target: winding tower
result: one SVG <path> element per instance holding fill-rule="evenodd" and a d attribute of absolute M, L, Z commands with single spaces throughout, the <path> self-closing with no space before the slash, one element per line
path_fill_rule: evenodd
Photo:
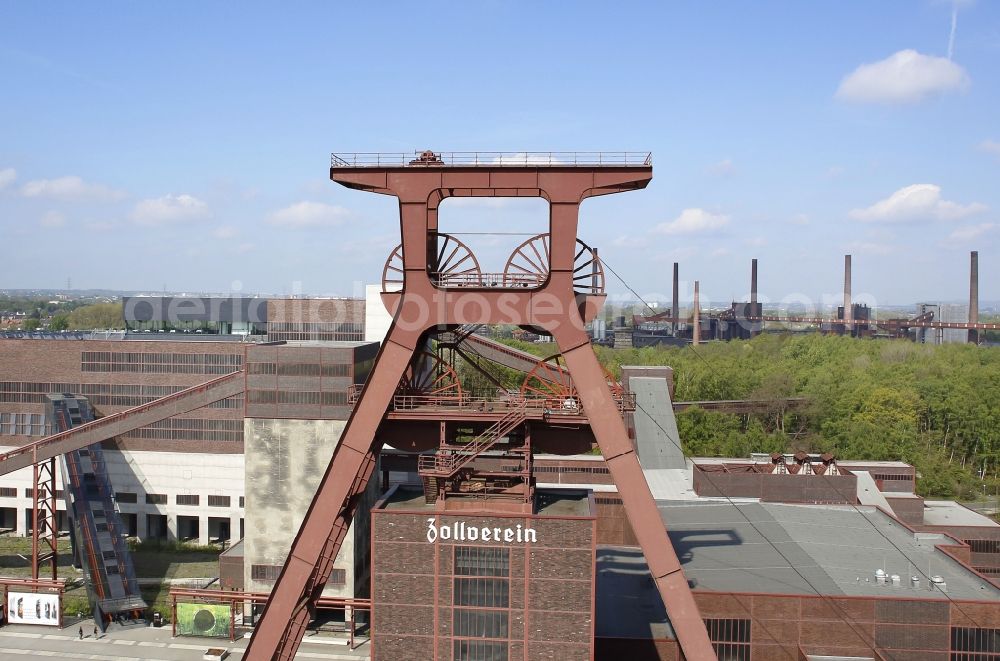
<path fill-rule="evenodd" d="M 388 426 L 416 424 L 423 414 L 429 434 L 412 433 L 414 450 L 435 450 L 419 457 L 425 498 L 441 509 L 469 507 L 463 499 L 485 491 L 514 512 L 532 508 L 531 446 L 542 442 L 548 451 L 579 452 L 578 434 L 559 433 L 575 423 L 587 429 L 603 454 L 686 659 L 716 658 L 687 581 L 646 481 L 621 414 L 629 408 L 629 394 L 599 366 L 585 328 L 605 303 L 604 274 L 596 251 L 578 239 L 579 208 L 585 198 L 645 188 L 653 176 L 650 153 L 580 153 L 540 154 L 464 153 L 438 154 L 429 151 L 414 155 L 358 154 L 332 156 L 330 179 L 352 189 L 394 196 L 399 200 L 401 241 L 384 265 L 382 299 L 393 320 L 363 390 L 354 394 L 355 405 L 246 652 L 246 659 L 293 659 L 365 487 L 370 481 Z M 501 273 L 484 273 L 475 255 L 458 237 L 439 233 L 438 210 L 448 197 L 541 197 L 549 203 L 549 231 L 530 238 L 514 250 Z M 560 355 L 531 365 L 520 390 L 498 390 L 491 398 L 464 392 L 446 356 L 462 352 L 476 327 L 496 324 L 513 325 L 553 337 Z M 475 431 L 459 439 L 449 421 L 458 421 Z"/>

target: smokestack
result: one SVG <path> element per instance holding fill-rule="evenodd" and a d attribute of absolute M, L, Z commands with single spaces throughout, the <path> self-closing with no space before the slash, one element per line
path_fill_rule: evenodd
<path fill-rule="evenodd" d="M 844 310 L 843 317 L 845 333 L 850 333 L 852 326 L 852 277 L 851 256 L 849 253 L 845 258 L 844 293 L 844 300 L 843 304 Z"/>
<path fill-rule="evenodd" d="M 978 251 L 972 251 L 970 263 L 970 292 L 968 318 L 970 323 L 978 323 L 979 302 L 978 293 L 979 288 Z M 973 328 L 968 331 L 968 340 L 969 342 L 978 344 L 979 332 Z"/>
<path fill-rule="evenodd" d="M 598 255 L 598 249 L 593 247 L 592 274 L 592 293 L 596 294 L 599 293 L 600 285 L 599 277 L 600 269 L 600 263 Z"/>
<path fill-rule="evenodd" d="M 758 268 L 758 260 L 755 258 L 752 259 L 751 286 L 750 299 L 751 304 L 756 304 L 757 300 Z"/>
<path fill-rule="evenodd" d="M 671 315 L 673 320 L 672 325 L 674 335 L 676 335 L 679 327 L 679 323 L 677 319 L 679 314 L 679 264 L 675 262 L 673 265 L 673 271 L 672 300 Z"/>
<path fill-rule="evenodd" d="M 699 281 L 695 281 L 694 284 L 693 321 L 693 329 L 692 340 L 694 345 L 698 345 L 700 342 L 700 310 L 699 287 Z"/>

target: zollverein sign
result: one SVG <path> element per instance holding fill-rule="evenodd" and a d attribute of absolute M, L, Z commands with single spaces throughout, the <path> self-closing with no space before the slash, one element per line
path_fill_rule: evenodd
<path fill-rule="evenodd" d="M 427 542 L 433 543 L 439 539 L 443 541 L 447 540 L 463 542 L 528 543 L 537 543 L 535 529 L 526 527 L 518 523 L 514 528 L 508 527 L 502 528 L 498 527 L 476 526 L 468 525 L 464 522 L 459 522 L 438 526 L 435 517 L 428 518 Z"/>

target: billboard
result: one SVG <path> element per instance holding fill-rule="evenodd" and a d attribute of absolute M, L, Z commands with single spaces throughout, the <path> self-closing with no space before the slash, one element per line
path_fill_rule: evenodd
<path fill-rule="evenodd" d="M 32 593 L 8 592 L 7 599 L 8 624 L 19 624 L 58 625 L 60 612 L 60 595 L 56 593 Z"/>
<path fill-rule="evenodd" d="M 230 604 L 204 604 L 176 603 L 176 625 L 178 635 L 209 637 L 229 637 L 232 612 Z"/>

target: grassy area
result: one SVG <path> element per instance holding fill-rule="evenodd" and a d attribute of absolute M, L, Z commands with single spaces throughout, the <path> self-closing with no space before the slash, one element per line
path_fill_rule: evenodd
<path fill-rule="evenodd" d="M 20 578 L 26 578 L 31 576 L 30 556 L 31 552 L 31 538 L 8 536 L 0 537 L 0 576 Z M 68 578 L 76 577 L 80 574 L 72 568 L 71 549 L 68 538 L 58 540 L 58 571 L 61 576 Z"/>
<path fill-rule="evenodd" d="M 214 577 L 218 575 L 218 559 L 219 551 L 205 552 L 176 553 L 167 551 L 154 551 L 138 550 L 133 553 L 133 560 L 138 578 L 150 578 L 173 579 Z"/>
<path fill-rule="evenodd" d="M 221 549 L 185 544 L 152 542 L 141 544 L 129 544 L 138 579 L 157 579 L 162 582 L 170 579 L 199 578 L 210 578 L 218 576 L 218 557 Z M 58 543 L 59 553 L 59 576 L 69 580 L 63 603 L 63 611 L 65 615 L 90 614 L 90 609 L 86 590 L 82 583 L 82 573 L 72 567 L 70 541 L 66 538 L 61 538 Z M 0 537 L 0 576 L 23 578 L 30 577 L 30 567 L 31 539 L 17 536 Z M 155 585 L 141 588 L 142 596 L 152 610 L 158 610 L 165 615 L 170 612 L 169 583 L 161 582 Z"/>

